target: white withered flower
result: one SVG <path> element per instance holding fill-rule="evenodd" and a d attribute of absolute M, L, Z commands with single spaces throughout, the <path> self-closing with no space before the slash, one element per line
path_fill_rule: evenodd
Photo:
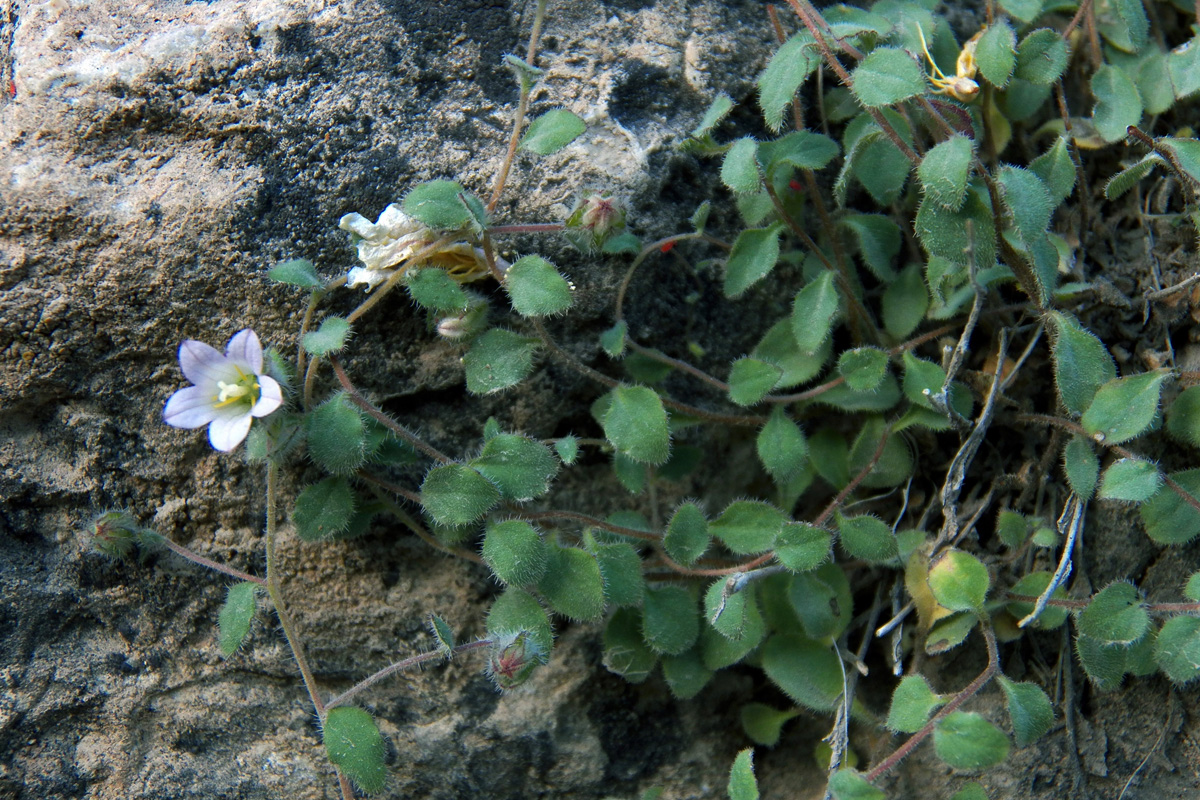
<path fill-rule="evenodd" d="M 391 274 L 391 270 L 411 257 L 414 253 L 433 239 L 432 232 L 418 221 L 408 216 L 395 203 L 387 206 L 374 224 L 358 213 L 351 213 L 340 218 L 339 227 L 353 234 L 357 239 L 356 245 L 359 259 L 365 266 L 351 269 L 347 280 L 350 287 L 365 284 L 368 289 L 383 281 Z"/>
<path fill-rule="evenodd" d="M 231 337 L 224 355 L 210 346 L 195 340 L 186 340 L 179 348 L 179 360 L 183 375 L 195 385 L 178 390 L 167 402 L 163 414 L 165 423 L 175 427 L 193 429 L 208 425 L 210 442 L 216 450 L 227 452 L 237 447 L 248 434 L 253 418 L 266 416 L 280 407 L 283 401 L 281 387 L 273 378 L 263 374 L 263 353 L 259 339 L 253 330 L 245 329 Z"/>

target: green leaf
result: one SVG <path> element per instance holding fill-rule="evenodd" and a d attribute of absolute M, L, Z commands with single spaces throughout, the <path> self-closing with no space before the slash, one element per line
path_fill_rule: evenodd
<path fill-rule="evenodd" d="M 709 625 L 724 637 L 736 641 L 742 640 L 747 632 L 747 620 L 751 613 L 747 607 L 755 605 L 753 592 L 749 590 L 727 594 L 727 579 L 719 578 L 710 584 L 704 598 L 704 616 Z"/>
<path fill-rule="evenodd" d="M 778 482 L 784 482 L 802 470 L 807 463 L 808 450 L 807 441 L 801 428 L 791 420 L 781 406 L 775 406 L 767 422 L 759 433 L 756 442 L 756 447 L 759 458 L 770 475 Z"/>
<path fill-rule="evenodd" d="M 620 358 L 626 349 L 628 326 L 626 320 L 622 320 L 600 335 L 600 346 L 611 358 Z"/>
<path fill-rule="evenodd" d="M 757 158 L 768 179 L 775 180 L 780 169 L 786 167 L 792 167 L 805 170 L 818 170 L 823 168 L 839 154 L 840 148 L 834 140 L 826 136 L 808 131 L 794 131 L 778 139 L 760 144 L 757 151 Z"/>
<path fill-rule="evenodd" d="M 1200 90 L 1200 35 L 1193 37 L 1172 50 L 1168 56 L 1168 71 L 1173 85 L 1176 99 L 1182 99 L 1188 97 Z"/>
<path fill-rule="evenodd" d="M 1200 447 L 1200 386 L 1194 386 L 1186 389 L 1175 398 L 1167 412 L 1165 429 L 1176 440 L 1190 444 L 1195 447 Z"/>
<path fill-rule="evenodd" d="M 945 699 L 933 692 L 924 676 L 917 674 L 904 677 L 894 691 L 886 724 L 889 730 L 900 733 L 914 733 L 924 726 L 933 712 L 945 703 Z"/>
<path fill-rule="evenodd" d="M 1046 232 L 1054 207 L 1049 191 L 1038 176 L 1030 171 L 1015 167 L 1006 166 L 998 170 L 997 176 L 1005 206 L 1012 220 L 1017 234 L 1026 244 L 1030 244 Z"/>
<path fill-rule="evenodd" d="M 902 436 L 894 434 L 888 438 L 877 461 L 861 482 L 861 486 L 868 488 L 886 488 L 904 483 L 913 473 L 914 467 L 912 452 Z M 871 463 L 883 435 L 885 423 L 881 417 L 873 416 L 866 420 L 850 450 L 849 468 L 852 475 L 856 475 Z"/>
<path fill-rule="evenodd" d="M 1158 633 L 1154 650 L 1154 659 L 1164 674 L 1175 684 L 1184 684 L 1200 676 L 1200 618 L 1188 615 L 1179 615 L 1168 620 Z"/>
<path fill-rule="evenodd" d="M 597 557 L 579 548 L 552 546 L 548 550 L 548 558 L 546 572 L 538 583 L 538 588 L 548 604 L 555 612 L 573 620 L 584 621 L 600 619 L 604 611 L 604 584 Z"/>
<path fill-rule="evenodd" d="M 1200 601 L 1200 572 L 1196 572 L 1191 575 L 1184 588 L 1184 593 L 1187 598 L 1193 601 Z"/>
<path fill-rule="evenodd" d="M 874 275 L 883 281 L 889 282 L 895 279 L 896 274 L 892 266 L 892 262 L 900 251 L 902 242 L 901 232 L 896 223 L 886 216 L 875 214 L 852 214 L 843 217 L 840 223 L 854 234 L 864 262 Z"/>
<path fill-rule="evenodd" d="M 363 464 L 367 457 L 367 426 L 363 413 L 344 392 L 338 392 L 311 413 L 305 422 L 309 455 L 321 466 L 330 472 L 343 474 L 351 472 Z"/>
<path fill-rule="evenodd" d="M 755 228 L 744 230 L 737 237 L 727 262 L 723 289 L 725 296 L 732 299 L 740 296 L 751 286 L 766 276 L 773 269 L 779 258 L 779 235 L 782 228 L 782 223 L 776 223 L 766 228 Z"/>
<path fill-rule="evenodd" d="M 975 54 L 977 66 L 981 75 L 990 83 L 1000 89 L 1006 86 L 1013 72 L 1016 61 L 1016 40 L 1015 33 L 1007 20 L 1002 18 L 989 25 L 977 42 Z"/>
<path fill-rule="evenodd" d="M 1161 383 L 1170 375 L 1165 369 L 1109 381 L 1100 387 L 1081 419 L 1081 425 L 1092 436 L 1100 435 L 1106 444 L 1119 444 L 1135 437 L 1147 430 L 1158 414 Z"/>
<path fill-rule="evenodd" d="M 782 319 L 772 326 L 751 353 L 751 357 L 777 365 L 783 372 L 776 389 L 788 389 L 806 382 L 818 374 L 828 359 L 831 351 L 831 340 L 828 336 L 818 345 L 816 351 L 806 352 L 801 350 L 794 336 L 790 319 Z"/>
<path fill-rule="evenodd" d="M 966 198 L 967 184 L 973 156 L 973 140 L 961 135 L 955 135 L 929 149 L 918 168 L 918 177 L 928 200 L 952 211 L 959 211 Z"/>
<path fill-rule="evenodd" d="M 979 622 L 979 616 L 973 612 L 957 612 L 934 623 L 926 637 L 925 646 L 925 652 L 930 655 L 939 655 L 947 652 L 962 644 L 970 633 Z"/>
<path fill-rule="evenodd" d="M 939 722 L 934 731 L 934 744 L 936 753 L 941 760 L 953 768 L 965 770 L 981 770 L 996 766 L 1007 758 L 1011 746 L 1006 735 L 978 713 L 956 711 L 949 714 Z"/>
<path fill-rule="evenodd" d="M 453 651 L 456 646 L 456 638 L 451 627 L 444 619 L 435 613 L 430 613 L 427 619 L 427 627 L 437 644 L 437 650 L 448 660 L 452 657 Z"/>
<path fill-rule="evenodd" d="M 478 519 L 500 501 L 501 494 L 495 485 L 476 470 L 461 464 L 448 464 L 433 468 L 426 476 L 421 488 L 421 502 L 424 508 L 438 524 L 450 526 L 466 525 Z"/>
<path fill-rule="evenodd" d="M 870 784 L 863 775 L 853 769 L 841 769 L 831 775 L 827 785 L 835 800 L 885 800 L 884 792 Z"/>
<path fill-rule="evenodd" d="M 1162 476 L 1154 464 L 1140 459 L 1122 458 L 1112 464 L 1105 470 L 1098 495 L 1100 499 L 1113 500 L 1137 503 L 1142 503 L 1156 493 L 1163 483 Z"/>
<path fill-rule="evenodd" d="M 1024 576 L 1008 591 L 1012 594 L 1039 597 L 1050 584 L 1053 576 L 1050 572 L 1038 571 Z M 1070 613 L 1064 608 L 1048 605 L 1041 614 L 1030 626 L 1042 630 L 1051 630 L 1063 625 Z M 1012 616 L 1020 620 L 1032 613 L 1035 605 L 1031 602 L 1012 602 L 1007 604 L 1006 608 Z M 1051 595 L 1052 600 L 1067 600 L 1066 590 L 1060 585 Z"/>
<path fill-rule="evenodd" d="M 1147 632 L 1149 625 L 1149 616 L 1139 597 L 1137 587 L 1125 582 L 1115 582 L 1100 591 L 1080 614 L 1077 621 L 1079 632 L 1102 644 L 1129 645 L 1141 639 Z"/>
<path fill-rule="evenodd" d="M 996 534 L 1005 547 L 1014 550 L 1024 544 L 1029 534 L 1029 522 L 1022 514 L 1009 510 L 999 512 L 996 525 Z"/>
<path fill-rule="evenodd" d="M 1074 317 L 1051 311 L 1048 316 L 1053 333 L 1051 344 L 1054 363 L 1055 380 L 1059 396 L 1067 410 L 1075 415 L 1080 415 L 1090 406 L 1100 386 L 1117 377 L 1115 363 L 1102 342 L 1093 334 L 1085 329 Z"/>
<path fill-rule="evenodd" d="M 851 557 L 861 559 L 874 564 L 888 564 L 898 558 L 899 552 L 896 538 L 889 526 L 877 518 L 867 515 L 852 517 L 844 517 L 840 512 L 835 515 L 841 545 Z"/>
<path fill-rule="evenodd" d="M 953 212 L 930 200 L 928 196 L 922 199 L 914 224 L 914 229 L 923 246 L 931 256 L 937 256 L 955 264 L 968 265 L 968 246 L 973 244 L 975 264 L 981 269 L 990 267 L 995 261 L 995 231 L 991 211 L 975 191 L 969 190 L 961 209 Z"/>
<path fill-rule="evenodd" d="M 1093 114 L 1093 123 L 1098 133 L 1105 142 L 1116 142 L 1124 139 L 1129 126 L 1138 124 L 1141 118 L 1142 110 L 1141 98 L 1135 85 L 1125 73 L 1116 67 L 1104 64 L 1092 76 L 1091 85 L 1092 93 L 1096 100 L 1096 104 Z"/>
<path fill-rule="evenodd" d="M 888 206 L 898 199 L 905 186 L 912 164 L 891 139 L 886 136 L 870 116 L 864 113 L 847 124 L 843 145 L 847 155 L 834 189 L 839 205 L 844 205 L 848 179 L 851 175 L 863 186 L 879 205 Z M 913 142 L 911 128 L 902 116 L 891 109 L 883 109 L 883 116 L 910 148 Z"/>
<path fill-rule="evenodd" d="M 843 686 L 842 664 L 831 648 L 799 635 L 791 634 L 776 634 L 767 639 L 762 652 L 762 666 L 768 677 L 796 703 L 818 712 L 832 712 L 841 701 Z"/>
<path fill-rule="evenodd" d="M 670 438 L 666 413 L 660 397 L 652 389 L 641 386 L 619 386 L 607 395 L 610 401 L 602 422 L 606 437 L 618 452 L 638 462 L 656 465 L 667 461 L 670 451 Z"/>
<path fill-rule="evenodd" d="M 1174 154 L 1177 163 L 1184 173 L 1194 181 L 1200 181 L 1200 140 L 1163 137 L 1157 141 L 1160 146 Z"/>
<path fill-rule="evenodd" d="M 501 522 L 493 522 L 488 525 L 482 545 L 482 557 L 498 579 L 508 585 L 526 586 L 536 584 L 545 573 L 548 562 L 548 549 L 540 534 L 527 522 L 520 520 L 508 520 Z"/>
<path fill-rule="evenodd" d="M 709 532 L 723 542 L 732 552 L 743 555 L 766 552 L 772 548 L 784 524 L 785 516 L 781 510 L 765 502 L 745 500 L 733 502 L 714 520 L 709 523 Z"/>
<path fill-rule="evenodd" d="M 519 143 L 519 148 L 544 156 L 554 153 L 566 146 L 586 130 L 586 125 L 582 119 L 575 114 L 565 109 L 553 109 L 534 119 Z"/>
<path fill-rule="evenodd" d="M 730 800 L 758 800 L 760 796 L 753 768 L 753 748 L 748 748 L 739 752 L 731 769 L 727 790 Z"/>
<path fill-rule="evenodd" d="M 469 304 L 468 297 L 461 287 L 446 270 L 435 268 L 418 269 L 411 277 L 406 279 L 406 287 L 414 301 L 424 308 L 443 313 L 465 310 Z"/>
<path fill-rule="evenodd" d="M 316 289 L 322 288 L 324 284 L 311 261 L 304 259 L 293 259 L 277 265 L 268 272 L 268 278 L 276 282 L 305 288 Z"/>
<path fill-rule="evenodd" d="M 1179 495 L 1172 486 L 1164 486 L 1148 501 L 1141 506 L 1139 510 L 1148 535 L 1154 541 L 1161 544 L 1184 544 L 1200 533 L 1200 511 L 1195 506 L 1200 500 L 1200 468 L 1172 474 L 1171 478 L 1179 488 L 1192 499 L 1190 503 Z"/>
<path fill-rule="evenodd" d="M 838 307 L 838 296 L 833 284 L 833 273 L 826 271 L 798 292 L 795 298 L 791 317 L 792 333 L 801 352 L 810 354 L 816 352 L 830 334 Z"/>
<path fill-rule="evenodd" d="M 1019 748 L 1026 747 L 1036 741 L 1048 732 L 1054 721 L 1054 713 L 1050 700 L 1042 689 L 1035 684 L 1027 682 L 1016 683 L 999 674 L 997 678 L 1006 697 L 1015 741 Z"/>
<path fill-rule="evenodd" d="M 504 329 L 491 329 L 476 338 L 463 359 L 468 391 L 474 394 L 490 394 L 515 385 L 529 375 L 533 367 L 533 355 L 540 343 L 538 339 L 521 335 Z"/>
<path fill-rule="evenodd" d="M 925 90 L 925 75 L 915 59 L 903 49 L 888 47 L 877 47 L 855 69 L 852 74 L 853 85 L 852 90 L 857 99 L 866 107 L 877 107 L 894 104 L 920 94 Z"/>
<path fill-rule="evenodd" d="M 1043 0 L 1002 0 L 1000 4 L 1001 8 L 1013 17 L 1026 24 L 1032 23 L 1041 14 L 1043 6 Z M 964 798 L 960 799 L 956 797 L 951 800 L 968 800 Z"/>
<path fill-rule="evenodd" d="M 749 603 L 745 605 L 744 620 L 740 639 L 730 639 L 718 633 L 709 625 L 702 625 L 700 636 L 700 648 L 705 666 L 709 669 L 715 671 L 739 662 L 758 647 L 766 635 L 766 625 L 756 603 Z"/>
<path fill-rule="evenodd" d="M 493 603 L 488 613 L 485 627 L 490 638 L 499 639 L 526 631 L 540 647 L 544 653 L 548 654 L 553 646 L 553 630 L 548 616 L 545 610 L 535 597 L 525 590 L 510 586 Z"/>
<path fill-rule="evenodd" d="M 743 729 L 749 738 L 757 744 L 768 747 L 773 747 L 778 743 L 783 725 L 787 722 L 801 713 L 798 709 L 777 710 L 765 704 L 751 701 L 742 707 L 740 714 Z"/>
<path fill-rule="evenodd" d="M 1030 165 L 1029 170 L 1039 178 L 1050 196 L 1050 200 L 1053 207 L 1060 205 L 1072 192 L 1076 181 L 1075 165 L 1071 158 L 1068 144 L 1065 137 L 1058 137 L 1049 150 L 1036 158 Z"/>
<path fill-rule="evenodd" d="M 596 557 L 603 581 L 605 603 L 615 606 L 636 606 L 641 604 L 644 595 L 645 583 L 642 572 L 642 563 L 635 548 L 629 542 L 616 542 L 609 544 L 600 544 L 591 539 L 588 543 L 588 548 Z"/>
<path fill-rule="evenodd" d="M 363 791 L 369 794 L 382 791 L 386 783 L 385 748 L 383 738 L 373 718 L 365 711 L 353 706 L 340 706 L 330 710 L 324 720 L 322 731 L 323 742 L 329 759 Z"/>
<path fill-rule="evenodd" d="M 929 569 L 928 582 L 935 599 L 941 605 L 954 611 L 967 611 L 972 610 L 982 613 L 986 596 L 990 586 L 990 579 L 987 568 L 978 558 L 961 550 L 953 549 L 944 552 Z"/>
<path fill-rule="evenodd" d="M 741 358 L 734 362 L 731 368 L 729 379 L 729 397 L 735 403 L 742 406 L 750 406 L 759 402 L 776 384 L 782 375 L 782 370 L 773 364 L 753 358 Z"/>
<path fill-rule="evenodd" d="M 1102 691 L 1110 691 L 1119 687 L 1125 673 L 1129 649 L 1124 646 L 1108 645 L 1081 633 L 1075 637 L 1075 649 L 1081 665 L 1091 681 Z"/>
<path fill-rule="evenodd" d="M 924 318 L 929 306 L 929 296 L 918 264 L 911 264 L 900 272 L 896 280 L 886 287 L 882 299 L 882 314 L 886 332 L 897 340 L 901 340 L 909 336 L 918 326 Z"/>
<path fill-rule="evenodd" d="M 339 317 L 327 317 L 322 322 L 318 330 L 304 334 L 302 338 L 302 344 L 306 352 L 313 355 L 323 355 L 340 350 L 345 344 L 350 334 L 350 323 Z"/>
<path fill-rule="evenodd" d="M 579 439 L 573 435 L 567 435 L 556 440 L 554 446 L 555 451 L 562 463 L 569 466 L 575 463 L 579 454 Z"/>
<path fill-rule="evenodd" d="M 334 538 L 348 529 L 356 508 L 356 497 L 345 477 L 331 477 L 305 488 L 296 499 L 293 519 L 298 535 L 303 541 L 312 542 Z"/>
<path fill-rule="evenodd" d="M 1112 200 L 1118 198 L 1130 190 L 1143 178 L 1152 172 L 1154 168 L 1165 163 L 1161 156 L 1156 153 L 1151 152 L 1137 162 L 1113 176 L 1105 186 L 1104 193 L 1106 198 Z"/>
<path fill-rule="evenodd" d="M 658 655 L 647 646 L 642 636 L 642 617 L 639 609 L 619 608 L 610 619 L 605 629 L 603 663 L 608 670 L 623 677 L 632 684 L 641 683 L 650 675 L 658 661 Z"/>
<path fill-rule="evenodd" d="M 497 486 L 504 498 L 519 501 L 527 500 L 546 494 L 558 467 L 558 461 L 548 447 L 532 439 L 514 434 L 499 434 L 487 441 L 480 456 L 470 461 L 469 466 L 475 469 Z"/>
<path fill-rule="evenodd" d="M 883 381 L 887 371 L 888 355 L 885 351 L 871 347 L 862 347 L 844 351 L 839 358 L 837 368 L 839 374 L 845 378 L 845 384 L 855 391 L 872 391 L 878 388 Z"/>
<path fill-rule="evenodd" d="M 551 263 L 536 255 L 529 255 L 519 259 L 510 266 L 505 276 L 505 286 L 510 296 L 514 309 L 524 317 L 537 317 L 558 314 L 567 310 L 572 302 L 572 289 L 567 280 L 560 275 Z"/>
<path fill-rule="evenodd" d="M 228 658 L 238 650 L 249 631 L 256 609 L 255 598 L 260 585 L 250 581 L 244 581 L 228 587 L 225 601 L 218 615 L 219 633 L 219 647 L 223 655 Z"/>
<path fill-rule="evenodd" d="M 465 190 L 458 182 L 443 180 L 436 180 L 420 184 L 408 192 L 403 201 L 403 211 L 434 230 L 454 230 L 464 227 L 470 223 L 472 216 L 468 208 L 458 196 L 467 194 Z"/>
<path fill-rule="evenodd" d="M 1079 498 L 1085 500 L 1089 499 L 1095 490 L 1099 472 L 1099 461 L 1092 443 L 1084 437 L 1076 435 L 1071 438 L 1064 448 L 1063 456 L 1064 470 L 1070 486 Z"/>
<path fill-rule="evenodd" d="M 700 633 L 700 619 L 695 597 L 683 586 L 660 586 L 646 588 L 643 607 L 643 635 L 647 645 L 658 654 L 679 655 L 692 646 Z"/>
<path fill-rule="evenodd" d="M 751 137 L 743 137 L 732 143 L 725 154 L 720 173 L 721 181 L 732 191 L 739 194 L 746 194 L 756 192 L 761 188 L 761 179 L 757 157 L 758 143 Z"/>
<path fill-rule="evenodd" d="M 1141 0 L 1112 0 L 1120 20 L 1123 36 L 1127 37 L 1133 53 L 1140 50 L 1146 43 L 1149 31 L 1149 21 Z"/>
<path fill-rule="evenodd" d="M 710 539 L 707 521 L 702 510 L 693 502 L 684 502 L 670 519 L 664 539 L 664 546 L 669 556 L 676 561 L 689 567 L 707 550 Z"/>
<path fill-rule="evenodd" d="M 694 138 L 700 138 L 712 132 L 715 127 L 732 111 L 734 104 L 731 98 L 727 94 L 721 93 L 715 97 L 697 126 L 691 131 L 690 136 Z"/>
<path fill-rule="evenodd" d="M 759 104 L 768 127 L 777 133 L 782 126 L 784 112 L 802 83 L 814 72 L 821 62 L 821 56 L 813 38 L 806 30 L 793 36 L 776 51 L 758 80 Z"/>
<path fill-rule="evenodd" d="M 661 660 L 663 675 L 672 694 L 676 699 L 685 700 L 693 698 L 706 686 L 713 676 L 713 672 L 704 665 L 698 649 L 694 647 L 684 653 L 676 656 L 664 655 Z"/>
<path fill-rule="evenodd" d="M 964 786 L 950 797 L 950 800 L 988 800 L 988 795 L 982 786 L 979 783 L 973 782 Z M 1004 3 L 1000 4 L 1005 8 L 1009 7 Z M 1040 0 L 1034 0 L 1038 2 L 1040 6 Z"/>
<path fill-rule="evenodd" d="M 832 536 L 828 531 L 807 523 L 797 522 L 789 522 L 784 525 L 776 542 L 775 554 L 780 563 L 793 572 L 805 572 L 815 569 L 829 560 Z"/>
<path fill-rule="evenodd" d="M 824 640 L 839 636 L 850 623 L 853 611 L 853 602 L 850 585 L 844 571 L 837 565 L 831 562 L 823 565 L 814 571 L 792 575 L 788 595 L 789 604 L 799 619 L 806 635 L 813 640 Z"/>

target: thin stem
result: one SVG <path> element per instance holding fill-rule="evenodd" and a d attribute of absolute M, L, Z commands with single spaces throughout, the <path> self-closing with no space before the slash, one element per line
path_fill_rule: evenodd
<path fill-rule="evenodd" d="M 832 514 L 843 504 L 845 500 L 858 486 L 874 468 L 881 457 L 887 442 L 891 434 L 891 425 L 885 427 L 875 450 L 869 462 L 855 476 L 835 497 L 815 520 L 811 523 L 818 527 L 823 526 Z"/>
<path fill-rule="evenodd" d="M 661 542 L 661 535 L 613 524 L 601 519 L 581 513 L 565 510 L 531 511 L 517 510 L 514 516 L 527 521 L 534 521 L 554 519 L 568 519 L 576 521 L 614 533 L 650 542 Z"/>
<path fill-rule="evenodd" d="M 296 627 L 287 610 L 278 581 L 278 567 L 276 555 L 276 479 L 277 467 L 274 461 L 269 459 L 267 469 L 266 571 L 267 575 L 265 585 L 288 643 L 291 649 L 311 700 L 320 719 L 325 720 L 326 706 L 322 700 L 311 669 L 307 661 Z"/>
<path fill-rule="evenodd" d="M 337 356 L 330 356 L 330 362 L 338 379 L 350 400 L 410 445 L 443 464 L 454 463 L 452 459 L 410 432 L 363 397 L 353 385 L 344 370 Z"/>
<path fill-rule="evenodd" d="M 447 659 L 452 655 L 467 652 L 489 646 L 493 643 L 489 638 L 454 647 L 448 654 L 440 650 L 428 651 L 394 663 L 378 671 L 328 702 L 325 708 L 330 709 L 343 705 L 354 696 L 358 694 L 395 673 L 426 662 Z"/>
<path fill-rule="evenodd" d="M 995 635 L 988 620 L 980 619 L 980 626 L 986 641 L 988 653 L 988 664 L 981 674 L 936 713 L 930 719 L 918 732 L 914 734 L 896 750 L 865 775 L 867 782 L 873 782 L 897 764 L 922 742 L 930 736 L 940 722 L 983 688 L 999 671 L 999 656 Z"/>
<path fill-rule="evenodd" d="M 200 555 L 183 546 L 176 543 L 165 537 L 160 537 L 159 541 L 170 550 L 188 560 L 205 567 L 231 576 L 242 580 L 262 585 L 266 585 L 266 580 L 241 571 L 234 568 L 217 562 Z"/>

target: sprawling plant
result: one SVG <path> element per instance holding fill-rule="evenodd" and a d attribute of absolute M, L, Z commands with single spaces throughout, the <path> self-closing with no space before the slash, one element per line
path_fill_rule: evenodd
<path fill-rule="evenodd" d="M 545 1 L 540 0 L 526 58 L 506 57 L 521 87 L 507 156 L 486 202 L 450 179 L 412 186 L 398 204 L 342 218 L 362 265 L 331 281 L 302 259 L 275 266 L 270 278 L 311 293 L 293 364 L 274 351 L 264 360 L 253 332 L 238 333 L 226 355 L 189 340 L 179 354 L 191 382 L 166 407 L 168 424 L 209 428 L 214 446 L 232 450 L 256 418 L 246 450 L 267 471 L 266 572 L 256 577 L 204 560 L 113 513 L 96 521 L 97 542 L 114 553 L 155 542 L 238 578 L 220 615 L 220 648 L 228 656 L 242 646 L 263 592 L 282 623 L 343 784 L 378 792 L 387 782 L 380 731 L 354 697 L 400 668 L 479 649 L 498 688 L 518 686 L 552 657 L 557 619 L 597 623 L 607 669 L 639 683 L 658 671 L 677 698 L 696 697 L 719 669 L 753 664 L 796 704 L 786 709 L 752 702 L 742 710 L 746 736 L 767 747 L 800 711 L 831 716 L 828 794 L 842 800 L 884 797 L 876 783 L 926 740 L 946 764 L 968 772 L 991 768 L 1046 734 L 1060 714 L 1043 686 L 1006 675 L 1003 646 L 1033 632 L 1068 628 L 1078 664 L 1101 690 L 1158 671 L 1178 685 L 1200 676 L 1200 572 L 1190 578 L 1176 602 L 1152 602 L 1124 580 L 1096 589 L 1071 577 L 1093 501 L 1136 505 L 1146 536 L 1167 547 L 1200 535 L 1200 469 L 1173 471 L 1147 455 L 1163 437 L 1200 447 L 1200 392 L 1168 353 L 1146 372 L 1118 362 L 1088 322 L 1099 301 L 1088 250 L 1102 206 L 1158 175 L 1159 223 L 1183 227 L 1188 248 L 1200 219 L 1200 142 L 1174 126 L 1176 104 L 1200 91 L 1200 48 L 1194 36 L 1168 51 L 1166 27 L 1197 8 L 1158 2 L 1151 17 L 1140 0 L 1000 0 L 973 30 L 956 30 L 924 0 L 889 0 L 817 11 L 805 0 L 789 0 L 792 22 L 768 8 L 779 46 L 758 78 L 757 103 L 770 138 L 740 137 L 727 120 L 736 101 L 721 94 L 679 146 L 683 157 L 709 161 L 729 200 L 700 205 L 684 232 L 646 243 L 627 229 L 625 207 L 615 195 L 591 193 L 559 224 L 494 219 L 515 152 L 556 153 L 586 130 L 580 117 L 559 108 L 526 122 Z M 289 504 L 292 529 L 306 543 L 359 535 L 384 514 L 436 548 L 484 563 L 505 588 L 487 614 L 487 639 L 459 645 L 448 622 L 430 615 L 438 650 L 393 665 L 334 698 L 318 687 L 278 586 L 276 475 L 304 456 L 328 473 Z M 432 334 L 459 343 L 468 394 L 519 393 L 541 358 L 558 361 L 595 385 L 591 430 L 543 441 L 483 420 L 470 455 L 444 452 L 356 389 L 350 332 L 399 287 L 427 314 Z M 698 367 L 707 333 L 699 321 L 682 341 L 637 341 L 630 292 L 640 272 L 667 258 L 717 287 L 729 305 L 754 297 L 786 296 L 775 318 L 745 318 L 756 342 L 717 375 Z M 499 258 L 497 241 L 517 234 L 567 237 L 597 270 L 624 270 L 595 362 L 586 364 L 555 341 L 544 320 L 570 315 L 575 288 L 546 257 Z M 560 472 L 599 458 L 612 462 L 611 514 L 601 517 L 558 505 L 555 488 Z M 986 651 L 984 671 L 956 692 L 936 693 L 925 675 L 940 654 L 970 645 Z M 851 724 L 899 735 L 893 752 L 870 763 L 848 747 Z M 972 710 L 972 698 L 994 681 L 1008 701 L 1006 725 Z M 728 791 L 735 800 L 757 797 L 750 750 L 734 762 Z M 321 313 L 328 296 L 365 286 L 364 301 L 345 318 Z M 855 689 L 869 679 L 891 687 L 890 708 L 870 708 Z M 1147 293 L 1147 305 L 1176 301 L 1196 279 Z M 1138 160 L 1114 168 L 1114 145 L 1130 141 Z M 504 290 L 498 303 L 467 287 L 491 280 Z M 759 466 L 739 473 L 711 468 L 716 459 Z M 987 797 L 979 783 L 965 783 L 956 800 Z"/>

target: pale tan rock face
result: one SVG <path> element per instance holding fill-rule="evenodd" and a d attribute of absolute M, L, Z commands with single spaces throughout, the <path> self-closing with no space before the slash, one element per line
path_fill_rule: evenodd
<path fill-rule="evenodd" d="M 174 356 L 185 337 L 220 345 L 244 326 L 291 355 L 304 300 L 296 289 L 268 284 L 264 271 L 284 258 L 307 257 L 327 276 L 343 274 L 356 260 L 338 219 L 353 211 L 373 219 L 414 181 L 451 177 L 485 197 L 503 152 L 516 91 L 500 55 L 524 50 L 529 10 L 502 2 L 144 2 L 55 0 L 0 8 L 0 440 L 0 798 L 337 797 L 310 706 L 273 619 L 261 613 L 242 652 L 223 661 L 215 645 L 215 620 L 227 581 L 166 556 L 119 564 L 90 553 L 83 528 L 94 512 L 117 507 L 203 555 L 261 573 L 262 471 L 209 448 L 202 432 L 163 426 L 162 405 L 184 382 Z M 732 699 L 747 692 L 743 677 L 718 684 L 705 707 L 673 702 L 660 680 L 632 688 L 600 667 L 597 626 L 566 626 L 551 664 L 526 688 L 498 697 L 472 658 L 394 679 L 366 697 L 393 749 L 388 797 L 629 797 L 654 784 L 672 787 L 673 796 L 711 796 L 740 744 Z M 745 95 L 766 50 L 765 24 L 755 3 L 551 3 L 534 112 L 566 106 L 590 123 L 579 143 L 548 159 L 519 158 L 499 216 L 505 222 L 550 222 L 586 190 L 607 189 L 629 199 L 640 234 L 674 231 L 703 197 L 677 185 L 649 216 L 673 166 L 669 142 L 692 128 L 716 88 Z M 436 610 L 466 639 L 483 633 L 483 616 L 497 590 L 483 569 L 436 554 L 397 526 L 382 523 L 364 539 L 318 547 L 298 543 L 285 525 L 281 553 L 285 587 L 321 682 L 330 695 L 390 661 L 430 647 L 424 616 Z M 437 339 L 407 301 L 397 296 L 361 325 L 348 366 L 367 393 L 443 447 L 469 453 L 487 416 L 535 436 L 586 423 L 592 389 L 556 367 L 542 368 L 522 394 L 478 400 L 465 396 L 458 350 Z M 592 359 L 621 265 L 568 251 L 559 241 L 525 238 L 505 243 L 516 253 L 537 251 L 559 263 L 578 286 L 576 311 L 560 336 L 584 358 Z M 284 521 L 297 488 L 317 475 L 299 459 L 283 482 Z M 582 477 L 563 491 L 602 510 L 592 482 Z M 343 314 L 357 298 L 348 293 L 330 304 Z"/>

